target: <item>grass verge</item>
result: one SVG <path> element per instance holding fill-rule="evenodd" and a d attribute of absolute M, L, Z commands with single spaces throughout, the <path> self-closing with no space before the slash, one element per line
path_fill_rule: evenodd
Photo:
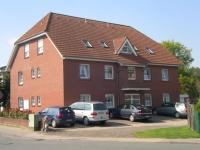
<path fill-rule="evenodd" d="M 141 138 L 161 138 L 172 139 L 176 139 L 181 138 L 179 139 L 194 138 L 200 138 L 200 134 L 196 133 L 198 132 L 193 131 L 187 126 L 182 126 L 180 127 L 175 127 L 165 128 L 155 129 L 133 133 L 134 137 Z"/>

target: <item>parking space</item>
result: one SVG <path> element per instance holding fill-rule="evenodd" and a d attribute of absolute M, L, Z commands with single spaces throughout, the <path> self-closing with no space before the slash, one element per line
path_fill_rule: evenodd
<path fill-rule="evenodd" d="M 54 129 L 50 129 L 50 132 L 47 134 L 52 134 L 61 136 L 82 137 L 131 137 L 134 132 L 158 128 L 169 127 L 182 126 L 187 124 L 187 119 L 177 119 L 172 117 L 158 116 L 153 116 L 152 120 L 142 122 L 142 121 L 131 122 L 127 120 L 121 119 L 112 119 L 108 121 L 105 125 L 100 125 L 98 124 L 86 126 L 80 123 L 76 123 L 74 127 L 68 127 L 62 128 L 62 127 Z"/>

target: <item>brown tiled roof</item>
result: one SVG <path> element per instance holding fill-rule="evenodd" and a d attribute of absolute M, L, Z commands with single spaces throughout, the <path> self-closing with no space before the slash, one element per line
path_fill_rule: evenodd
<path fill-rule="evenodd" d="M 53 13 L 49 13 L 31 29 L 20 38 L 17 42 L 19 42 L 38 34 L 42 32 L 46 32 L 50 37 L 64 58 L 65 57 L 73 57 L 99 59 L 109 60 L 113 61 L 117 61 L 123 64 L 144 64 L 149 63 L 158 64 L 175 65 L 179 65 L 181 62 L 178 60 L 158 43 L 153 40 L 135 29 L 129 26 L 122 25 L 92 20 Z M 137 56 L 133 55 L 115 54 L 115 49 L 120 47 L 123 40 L 127 37 L 131 43 L 131 44 L 137 47 Z M 86 48 L 82 42 L 83 39 L 86 39 L 92 44 L 93 48 Z M 145 53 L 146 46 L 154 51 L 153 55 Z M 102 40 L 106 42 L 109 48 L 104 48 L 99 44 Z"/>

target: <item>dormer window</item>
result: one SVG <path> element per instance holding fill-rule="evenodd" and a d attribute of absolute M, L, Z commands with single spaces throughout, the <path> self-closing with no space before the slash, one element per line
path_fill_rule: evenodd
<path fill-rule="evenodd" d="M 146 47 L 145 50 L 146 53 L 151 55 L 155 53 L 154 52 L 151 48 Z"/>
<path fill-rule="evenodd" d="M 101 47 L 105 48 L 109 48 L 109 47 L 105 41 L 101 41 L 101 43 L 100 41 Z"/>
<path fill-rule="evenodd" d="M 89 41 L 84 39 L 85 40 L 82 40 L 86 48 L 92 48 L 93 47 Z"/>

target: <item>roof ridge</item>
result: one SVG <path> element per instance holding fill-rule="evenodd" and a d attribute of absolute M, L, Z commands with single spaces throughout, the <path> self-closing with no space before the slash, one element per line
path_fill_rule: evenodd
<path fill-rule="evenodd" d="M 80 17 L 68 15 L 62 14 L 61 13 L 49 12 L 56 15 L 59 15 L 69 17 L 80 19 L 84 19 L 85 21 L 85 19 L 89 21 L 93 21 L 101 23 L 109 24 L 114 25 L 126 27 L 132 27 L 127 25 L 122 24 L 109 22 L 105 21 L 98 20 L 85 18 L 84 17 Z"/>

